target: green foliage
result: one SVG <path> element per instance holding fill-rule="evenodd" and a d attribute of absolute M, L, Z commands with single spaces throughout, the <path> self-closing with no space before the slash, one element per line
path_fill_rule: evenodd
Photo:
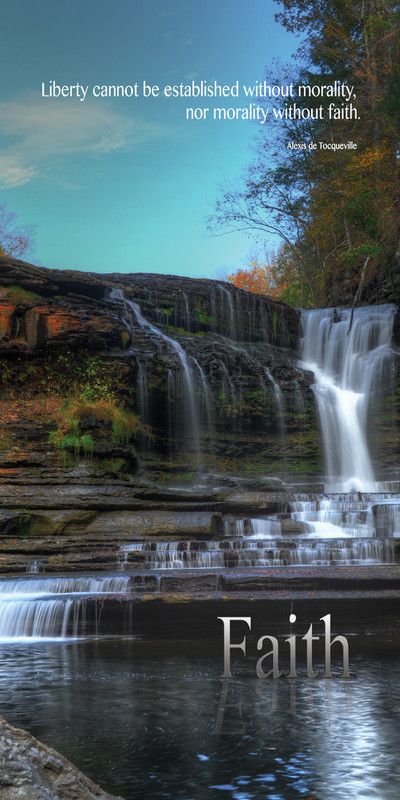
<path fill-rule="evenodd" d="M 52 432 L 50 435 L 50 442 L 55 445 L 60 447 L 63 450 L 73 450 L 75 455 L 78 456 L 83 449 L 84 458 L 90 458 L 93 456 L 94 446 L 94 440 L 90 434 L 83 434 L 81 435 L 77 432 L 73 432 L 61 438 L 57 437 L 57 432 Z"/>
<path fill-rule="evenodd" d="M 1 359 L 0 362 L 0 379 L 2 383 L 7 383 L 12 375 L 9 361 L 5 359 Z"/>
<path fill-rule="evenodd" d="M 345 255 L 346 262 L 349 266 L 353 267 L 357 267 L 360 262 L 360 256 L 365 259 L 368 255 L 370 258 L 379 257 L 382 251 L 382 247 L 378 244 L 370 244 L 365 244 L 354 247 L 348 250 Z"/>
<path fill-rule="evenodd" d="M 128 331 L 124 331 L 121 333 L 121 337 L 123 349 L 127 349 L 126 348 L 130 340 L 130 335 Z"/>
<path fill-rule="evenodd" d="M 296 305 L 319 306 L 353 296 L 362 277 L 364 286 L 380 272 L 392 272 L 398 237 L 398 199 L 400 192 L 398 161 L 400 130 L 399 92 L 400 82 L 400 41 L 399 4 L 394 0 L 368 4 L 359 0 L 277 0 L 282 10 L 276 17 L 289 31 L 303 34 L 303 44 L 298 54 L 306 66 L 301 69 L 276 63 L 265 76 L 267 85 L 293 85 L 294 91 L 292 104 L 283 96 L 274 101 L 274 111 L 283 114 L 279 123 L 271 111 L 253 146 L 253 157 L 237 187 L 229 183 L 222 190 L 208 223 L 211 231 L 248 229 L 265 245 L 272 235 L 282 238 L 276 269 L 270 268 L 280 298 Z M 322 94 L 314 99 L 297 95 L 299 84 L 320 87 L 339 85 L 354 88 L 350 98 Z M 295 102 L 298 111 L 308 111 L 304 119 L 285 117 L 285 110 Z M 294 142 L 306 146 L 293 151 L 289 145 Z M 366 254 L 370 260 L 367 273 L 363 270 Z M 314 119 L 309 116 L 310 109 L 320 109 Z M 314 151 L 307 147 L 311 141 L 318 143 Z M 350 115 L 341 117 L 341 110 L 345 107 Z M 349 263 L 354 273 L 347 279 Z M 344 149 L 330 150 L 332 144 Z"/>
<path fill-rule="evenodd" d="M 39 295 L 31 291 L 27 290 L 17 285 L 6 286 L 0 286 L 0 297 L 5 297 L 12 302 L 16 304 L 27 302 L 33 302 L 41 299 Z"/>
<path fill-rule="evenodd" d="M 169 328 L 170 326 L 170 319 L 171 315 L 175 312 L 173 307 L 166 307 L 168 308 L 163 307 L 165 308 L 160 308 L 160 311 L 165 315 L 166 319 L 166 323 Z"/>
<path fill-rule="evenodd" d="M 90 425 L 97 437 L 110 440 L 116 444 L 128 444 L 142 429 L 139 417 L 134 412 L 126 410 L 112 400 L 101 398 L 97 401 L 87 402 L 78 397 L 68 399 L 60 410 L 57 429 L 50 434 L 50 443 L 62 450 L 73 450 L 76 457 L 83 451 L 85 457 L 93 457 L 95 442 L 92 433 L 82 432 L 82 426 L 88 427 Z"/>
<path fill-rule="evenodd" d="M 157 483 L 179 482 L 177 481 L 186 482 L 190 481 L 194 478 L 195 474 L 194 472 L 178 473 L 171 474 L 163 472 L 157 476 Z"/>
<path fill-rule="evenodd" d="M 122 458 L 115 458 L 117 459 L 113 459 L 110 463 L 110 467 L 114 472 L 119 473 L 124 473 L 126 470 L 128 465 L 126 459 Z"/>
<path fill-rule="evenodd" d="M 139 417 L 133 412 L 125 411 L 114 404 L 110 409 L 110 417 L 112 424 L 112 439 L 115 443 L 122 444 L 127 444 L 133 437 L 137 435 L 141 427 Z"/>
<path fill-rule="evenodd" d="M 85 402 L 93 402 L 100 399 L 110 400 L 113 393 L 108 380 L 107 374 L 102 361 L 98 356 L 88 356 L 81 364 L 77 364 L 75 369 L 79 383 L 78 390 L 78 395 L 81 400 Z"/>
<path fill-rule="evenodd" d="M 11 445 L 11 441 L 12 441 L 10 436 L 5 436 L 3 431 L 1 431 L 0 434 L 0 452 L 9 451 Z"/>
<path fill-rule="evenodd" d="M 205 309 L 201 303 L 197 302 L 195 306 L 195 312 L 200 322 L 205 325 L 210 326 L 213 324 L 213 317 L 207 314 Z"/>
<path fill-rule="evenodd" d="M 25 382 L 30 392 L 43 393 L 52 397 L 77 397 L 86 402 L 94 402 L 100 399 L 115 400 L 121 389 L 121 365 L 117 363 L 104 363 L 100 357 L 89 354 L 84 351 L 74 352 L 67 347 L 64 351 L 55 355 L 49 354 L 45 361 L 36 365 L 30 364 L 25 371 L 20 368 L 14 376 L 10 373 L 10 377 L 21 383 Z"/>
<path fill-rule="evenodd" d="M 27 509 L 21 509 L 20 514 L 18 517 L 18 536 L 27 536 L 34 535 L 35 531 L 35 520 L 32 515 L 32 513 Z"/>

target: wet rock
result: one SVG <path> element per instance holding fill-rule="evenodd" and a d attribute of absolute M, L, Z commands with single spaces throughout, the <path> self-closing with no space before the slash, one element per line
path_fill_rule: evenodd
<path fill-rule="evenodd" d="M 61 535 L 72 532 L 84 532 L 92 521 L 97 515 L 95 511 L 84 511 L 80 510 L 70 511 L 47 511 L 35 512 L 28 510 L 10 510 L 0 509 L 0 538 L 10 535 L 17 537 L 24 537 L 28 534 L 32 537 L 39 535 L 42 536 L 54 536 Z"/>
<path fill-rule="evenodd" d="M 114 800 L 119 800 L 103 790 L 89 779 L 60 754 L 42 743 L 25 731 L 13 727 L 0 718 L 0 793 L 2 800 Z"/>
<path fill-rule="evenodd" d="M 89 524 L 86 529 L 86 535 L 98 534 L 116 536 L 124 539 L 128 537 L 133 541 L 153 536 L 181 538 L 182 537 L 207 536 L 208 538 L 217 534 L 217 524 L 216 515 L 205 511 L 192 512 L 163 510 L 157 511 L 148 510 L 144 513 L 134 512 L 117 512 L 106 514 L 99 514 L 94 521 Z"/>
<path fill-rule="evenodd" d="M 319 442 L 315 427 L 315 402 L 310 386 L 312 376 L 303 374 L 296 364 L 300 312 L 281 303 L 240 290 L 228 283 L 160 275 L 111 273 L 107 275 L 47 269 L 0 256 L 0 351 L 2 392 L 0 402 L 0 510 L 1 566 L 3 571 L 35 568 L 35 560 L 54 570 L 105 569 L 116 567 L 118 543 L 144 538 L 209 538 L 224 536 L 223 514 L 253 516 L 285 512 L 288 496 L 282 481 L 295 461 L 298 476 L 318 466 Z M 93 411 L 92 397 L 107 400 L 140 417 L 140 428 L 129 439 L 114 427 L 114 420 Z M 63 405 L 66 397 L 87 403 L 87 410 L 69 424 Z M 193 420 L 188 418 L 187 373 L 183 368 L 179 347 L 185 352 L 192 379 Z M 127 326 L 127 306 L 114 292 L 122 289 L 126 297 L 139 304 L 144 324 L 132 313 Z"/>
<path fill-rule="evenodd" d="M 282 505 L 286 503 L 287 499 L 287 495 L 285 491 L 279 491 L 274 490 L 265 492 L 251 491 L 236 493 L 226 496 L 226 508 L 238 512 L 242 511 L 249 512 L 262 510 L 271 514 L 281 511 Z M 222 504 L 223 500 L 221 495 L 219 499 Z"/>
<path fill-rule="evenodd" d="M 301 521 L 290 518 L 285 518 L 281 520 L 281 528 L 282 534 L 299 535 L 310 532 L 312 530 L 312 526 L 306 522 Z"/>
<path fill-rule="evenodd" d="M 167 483 L 176 477 L 187 479 L 199 469 L 223 474 L 241 469 L 254 473 L 254 478 L 286 469 L 292 460 L 300 452 L 305 471 L 318 463 L 319 445 L 307 435 L 307 448 L 302 430 L 313 426 L 314 402 L 310 386 L 312 376 L 306 376 L 296 367 L 300 313 L 286 305 L 221 282 L 162 275 L 112 273 L 107 275 L 45 269 L 6 257 L 0 257 L 0 356 L 8 362 L 3 374 L 7 388 L 22 399 L 15 426 L 7 417 L 4 439 L 20 449 L 27 439 L 20 424 L 31 412 L 24 407 L 24 399 L 44 384 L 49 400 L 54 385 L 61 396 L 68 395 L 76 379 L 72 367 L 75 359 L 81 359 L 80 374 L 85 366 L 85 352 L 95 355 L 116 374 L 111 376 L 112 391 L 139 414 L 144 427 L 138 442 L 123 451 L 96 427 L 82 420 L 81 433 L 92 435 L 93 474 L 97 462 L 111 462 L 102 475 L 114 477 L 124 473 L 112 464 L 122 458 L 128 476 L 144 470 L 148 479 Z M 194 398 L 201 398 L 197 433 L 186 421 L 188 404 L 178 351 L 181 345 L 191 366 Z M 140 304 L 145 325 L 140 324 L 133 313 L 128 332 L 125 308 L 108 300 L 111 289 L 123 289 L 127 297 Z M 29 437 L 39 463 L 52 432 L 40 425 L 37 412 Z M 64 443 L 64 464 L 59 453 L 59 469 L 71 468 L 75 445 Z M 283 429 L 292 436 L 290 449 L 283 442 Z M 48 399 L 41 401 L 47 411 Z M 71 373 L 69 385 L 64 375 Z"/>

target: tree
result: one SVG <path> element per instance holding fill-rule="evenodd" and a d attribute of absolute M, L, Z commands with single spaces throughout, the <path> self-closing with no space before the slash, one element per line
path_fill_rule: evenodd
<path fill-rule="evenodd" d="M 390 271 L 394 262 L 399 230 L 399 204 L 400 188 L 398 159 L 400 132 L 399 94 L 400 90 L 400 3 L 389 0 L 277 0 L 284 10 L 276 17 L 288 30 L 306 34 L 305 42 L 299 51 L 306 66 L 289 77 L 280 69 L 277 77 L 271 70 L 266 76 L 266 83 L 323 86 L 336 84 L 352 86 L 354 112 L 350 118 L 331 118 L 329 107 L 332 98 L 323 95 L 311 98 L 294 97 L 298 109 L 323 109 L 321 114 L 302 120 L 286 118 L 287 99 L 278 97 L 274 102 L 278 114 L 270 113 L 253 147 L 253 161 L 247 166 L 238 186 L 228 185 L 223 188 L 209 226 L 214 231 L 245 230 L 265 243 L 271 235 L 279 236 L 282 242 L 278 255 L 280 280 L 289 285 L 295 279 L 298 291 L 315 305 L 325 304 L 333 297 L 332 286 L 345 285 L 354 296 L 361 279 L 369 279 L 377 269 Z M 287 144 L 311 141 L 347 147 L 334 151 L 324 148 L 290 150 Z M 334 101 L 338 111 L 342 107 L 340 98 Z M 356 145 L 353 149 L 346 146 L 349 140 Z"/>
<path fill-rule="evenodd" d="M 264 294 L 270 297 L 278 298 L 280 295 L 280 288 L 275 280 L 271 264 L 266 263 L 262 263 L 252 260 L 247 268 L 240 268 L 233 273 L 227 276 L 227 280 L 239 288 L 245 289 L 250 292 L 260 294 Z"/>
<path fill-rule="evenodd" d="M 19 258 L 24 254 L 34 251 L 36 242 L 36 232 L 34 227 L 15 224 L 19 216 L 15 212 L 9 211 L 4 203 L 0 205 L 0 255 L 7 255 Z"/>
<path fill-rule="evenodd" d="M 290 251 L 284 243 L 276 253 L 271 252 L 264 257 L 254 256 L 250 262 L 247 268 L 240 268 L 231 274 L 224 274 L 223 278 L 238 287 L 254 293 L 263 294 L 271 298 L 282 300 L 291 305 L 306 308 L 314 304 L 314 300 L 299 268 L 299 262 L 294 260 Z"/>

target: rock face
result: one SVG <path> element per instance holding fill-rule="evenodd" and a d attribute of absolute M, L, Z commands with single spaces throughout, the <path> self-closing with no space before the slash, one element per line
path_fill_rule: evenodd
<path fill-rule="evenodd" d="M 3 800 L 114 800 L 118 799 L 104 791 L 84 775 L 62 756 L 54 750 L 41 743 L 27 732 L 13 727 L 0 718 L 0 795 Z"/>
<path fill-rule="evenodd" d="M 30 459 L 24 447 L 19 447 L 15 420 L 22 435 L 20 441 L 38 443 L 49 439 L 58 399 L 74 394 L 82 399 L 115 397 L 139 415 L 142 429 L 136 443 L 142 473 L 164 480 L 206 470 L 225 473 L 234 470 L 279 474 L 286 471 L 313 471 L 319 467 L 320 453 L 310 381 L 296 366 L 300 316 L 295 309 L 214 281 L 151 275 L 97 275 L 43 269 L 4 257 L 0 259 L 0 362 L 3 406 L 2 452 L 8 451 L 8 467 L 13 450 L 19 450 L 18 461 Z M 88 414 L 79 434 L 89 433 L 94 440 L 92 454 L 107 464 L 111 474 L 137 471 L 136 450 L 110 447 L 99 420 L 93 423 Z M 38 455 L 35 464 L 55 466 L 49 447 L 45 457 Z M 124 291 L 125 300 L 110 296 Z M 73 447 L 65 445 L 65 453 Z"/>
<path fill-rule="evenodd" d="M 116 541 L 174 537 L 210 538 L 221 535 L 221 515 L 231 513 L 252 516 L 286 511 L 287 495 L 282 484 L 287 478 L 300 484 L 322 473 L 322 451 L 311 375 L 298 367 L 300 316 L 297 310 L 222 282 L 156 275 L 110 273 L 106 275 L 44 269 L 6 257 L 0 257 L 0 527 L 2 571 L 89 569 L 111 569 L 117 564 Z M 388 469 L 397 461 L 398 447 L 393 445 L 392 398 L 385 397 L 385 408 L 377 408 L 374 423 Z"/>

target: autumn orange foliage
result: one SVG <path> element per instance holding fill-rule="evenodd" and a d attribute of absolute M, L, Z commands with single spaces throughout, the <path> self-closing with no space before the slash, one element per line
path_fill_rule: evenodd
<path fill-rule="evenodd" d="M 271 297 L 278 298 L 287 286 L 278 286 L 277 282 L 270 265 L 266 264 L 262 264 L 252 261 L 247 269 L 239 269 L 234 273 L 228 276 L 228 281 L 239 288 L 244 289 L 252 293 L 263 294 Z"/>

